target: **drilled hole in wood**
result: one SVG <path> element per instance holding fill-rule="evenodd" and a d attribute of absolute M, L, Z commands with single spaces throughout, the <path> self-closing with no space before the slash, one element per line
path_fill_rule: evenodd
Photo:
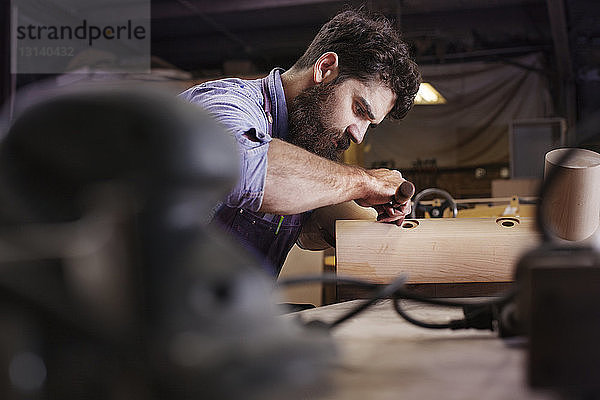
<path fill-rule="evenodd" d="M 519 224 L 521 222 L 516 218 L 500 218 L 496 220 L 496 223 L 503 227 L 510 228 L 511 228 Z"/>
<path fill-rule="evenodd" d="M 417 227 L 419 224 L 419 222 L 415 220 L 405 220 L 402 225 L 402 228 L 409 229 L 411 229 Z"/>

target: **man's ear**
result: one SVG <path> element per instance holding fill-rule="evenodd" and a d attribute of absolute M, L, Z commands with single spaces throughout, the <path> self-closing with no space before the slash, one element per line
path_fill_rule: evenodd
<path fill-rule="evenodd" d="M 328 83 L 334 80 L 338 76 L 339 72 L 338 59 L 338 55 L 334 52 L 327 52 L 320 56 L 313 66 L 313 84 Z"/>

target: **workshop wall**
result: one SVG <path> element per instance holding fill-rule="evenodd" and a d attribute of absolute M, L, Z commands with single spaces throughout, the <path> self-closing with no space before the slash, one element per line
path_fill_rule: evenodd
<path fill-rule="evenodd" d="M 495 62 L 478 62 L 431 65 L 420 66 L 424 81 L 431 82 L 447 100 L 447 104 L 415 106 L 403 121 L 387 121 L 368 135 L 363 148 L 364 165 L 368 167 L 384 163 L 401 169 L 412 168 L 418 160 L 435 160 L 436 167 L 473 167 L 509 162 L 509 125 L 512 120 L 548 117 L 553 116 L 553 108 L 542 55 L 533 54 L 522 57 Z"/>

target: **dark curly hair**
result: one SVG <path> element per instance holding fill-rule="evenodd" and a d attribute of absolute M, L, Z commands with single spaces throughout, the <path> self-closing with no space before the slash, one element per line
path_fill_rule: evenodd
<path fill-rule="evenodd" d="M 394 119 L 402 119 L 412 107 L 421 81 L 421 77 L 416 64 L 409 56 L 408 46 L 400 37 L 397 31 L 387 19 L 381 16 L 370 16 L 361 11 L 344 11 L 333 18 L 322 27 L 306 51 L 297 61 L 292 68 L 297 69 L 311 68 L 321 55 L 327 52 L 336 52 L 339 58 L 339 74 L 335 82 L 341 82 L 352 77 L 364 83 L 376 79 L 380 81 L 396 94 L 397 98 L 394 106 L 388 115 Z"/>

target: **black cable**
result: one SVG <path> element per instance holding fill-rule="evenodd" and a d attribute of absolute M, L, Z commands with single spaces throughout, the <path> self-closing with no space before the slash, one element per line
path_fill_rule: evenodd
<path fill-rule="evenodd" d="M 517 289 L 514 285 L 505 292 L 491 299 L 483 301 L 463 301 L 445 300 L 427 297 L 403 288 L 404 285 L 399 285 L 387 298 L 396 297 L 436 305 L 455 307 L 483 306 L 500 304 L 508 301 L 515 296 Z M 357 278 L 342 276 L 331 273 L 329 274 L 300 276 L 292 278 L 288 278 L 277 282 L 276 287 L 281 287 L 318 282 L 331 283 L 340 283 L 360 286 L 372 289 L 381 287 L 383 285 Z M 385 286 L 384 289 L 388 286 L 392 285 L 395 281 L 390 284 Z M 399 279 L 405 277 L 401 276 Z"/>
<path fill-rule="evenodd" d="M 452 307 L 480 307 L 500 304 L 508 301 L 516 295 L 517 291 L 517 287 L 514 285 L 505 292 L 493 297 L 494 298 L 488 300 L 466 301 L 444 300 L 423 296 L 405 289 L 400 288 L 395 292 L 396 297 L 404 299 L 413 300 L 428 304 Z"/>
<path fill-rule="evenodd" d="M 463 328 L 466 324 L 466 320 L 454 320 L 447 323 L 436 323 L 424 322 L 416 319 L 407 314 L 401 307 L 399 298 L 395 298 L 392 300 L 395 311 L 404 319 L 408 322 L 414 325 L 425 328 L 430 329 L 459 329 Z"/>
<path fill-rule="evenodd" d="M 393 296 L 396 291 L 406 283 L 407 277 L 403 275 L 395 279 L 393 282 L 379 290 L 369 299 L 363 302 L 356 307 L 340 317 L 333 322 L 328 325 L 330 329 L 335 327 L 349 319 L 364 311 L 370 307 L 378 301 Z"/>
<path fill-rule="evenodd" d="M 426 297 L 405 289 L 406 276 L 400 276 L 391 283 L 381 288 L 370 298 L 329 324 L 322 323 L 326 328 L 331 329 L 337 326 L 364 311 L 382 299 L 392 299 L 394 308 L 398 314 L 408 322 L 418 326 L 430 329 L 466 329 L 471 328 L 492 330 L 492 319 L 495 315 L 494 310 L 512 300 L 517 291 L 517 286 L 513 287 L 503 294 L 490 300 L 480 301 L 464 301 L 444 300 Z M 450 307 L 462 307 L 466 317 L 462 319 L 452 320 L 448 323 L 431 323 L 421 321 L 407 314 L 399 304 L 399 299 L 406 299 L 428 304 Z M 287 286 L 318 282 L 343 283 L 372 288 L 380 287 L 382 285 L 355 278 L 339 276 L 331 274 L 294 277 L 278 282 L 277 286 Z M 309 324 L 314 324 L 321 321 L 310 321 Z"/>
<path fill-rule="evenodd" d="M 451 330 L 466 329 L 495 330 L 494 321 L 497 321 L 502 309 L 508 302 L 508 298 L 503 299 L 501 298 L 497 299 L 498 303 L 493 304 L 481 305 L 463 306 L 464 318 L 452 320 L 447 323 L 434 323 L 421 321 L 409 315 L 402 309 L 399 298 L 393 298 L 393 305 L 396 312 L 405 320 L 417 326 L 429 329 L 453 329 Z"/>

